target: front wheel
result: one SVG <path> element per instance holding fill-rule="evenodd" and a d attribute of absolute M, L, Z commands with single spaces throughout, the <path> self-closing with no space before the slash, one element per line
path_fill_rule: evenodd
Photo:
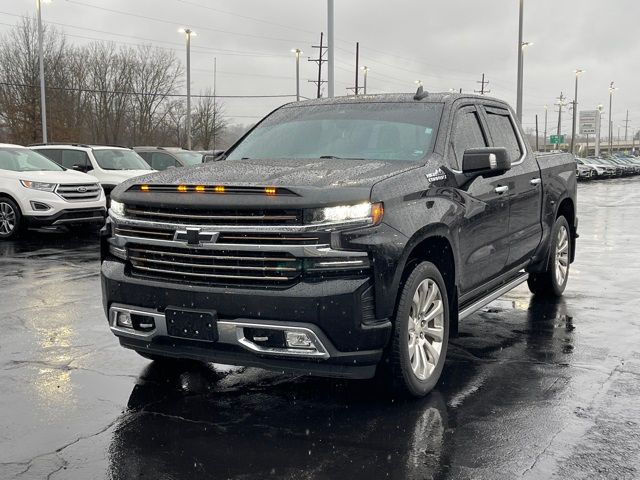
<path fill-rule="evenodd" d="M 7 240 L 16 237 L 22 229 L 22 216 L 19 208 L 10 198 L 0 198 L 0 240 Z"/>
<path fill-rule="evenodd" d="M 565 290 L 569 275 L 572 243 L 571 232 L 568 222 L 564 216 L 560 216 L 556 221 L 552 230 L 550 244 L 549 260 L 546 271 L 539 273 L 530 273 L 528 280 L 528 285 L 531 292 L 536 295 L 561 296 Z"/>
<path fill-rule="evenodd" d="M 442 372 L 447 350 L 449 334 L 449 306 L 446 288 L 441 274 L 435 265 L 429 262 L 423 262 L 416 266 L 407 279 L 402 290 L 395 317 L 392 343 L 389 355 L 389 369 L 393 384 L 402 393 L 417 397 L 422 397 L 431 391 L 437 383 Z"/>

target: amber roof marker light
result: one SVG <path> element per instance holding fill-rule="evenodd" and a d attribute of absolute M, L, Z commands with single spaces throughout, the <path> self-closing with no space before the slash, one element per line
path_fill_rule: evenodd
<path fill-rule="evenodd" d="M 150 189 L 149 185 L 140 185 L 140 190 L 144 192 L 146 192 L 150 191 Z"/>
<path fill-rule="evenodd" d="M 188 189 L 187 186 L 183 185 L 179 185 L 177 188 L 178 191 L 181 192 L 187 192 Z"/>

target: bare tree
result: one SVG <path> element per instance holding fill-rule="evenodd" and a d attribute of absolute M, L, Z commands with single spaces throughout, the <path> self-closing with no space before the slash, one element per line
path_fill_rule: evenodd
<path fill-rule="evenodd" d="M 194 112 L 192 113 L 193 123 L 193 130 L 194 144 L 205 150 L 212 149 L 224 132 L 227 122 L 224 116 L 224 106 L 216 99 L 212 95 L 211 90 L 207 89 L 197 101 Z"/>

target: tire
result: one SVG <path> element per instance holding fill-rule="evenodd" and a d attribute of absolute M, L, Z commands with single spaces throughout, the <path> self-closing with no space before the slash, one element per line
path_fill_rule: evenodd
<path fill-rule="evenodd" d="M 17 237 L 23 228 L 22 215 L 20 209 L 14 201 L 5 197 L 0 197 L 0 240 L 8 240 Z"/>
<path fill-rule="evenodd" d="M 536 295 L 558 297 L 562 295 L 566 287 L 570 270 L 570 263 L 572 243 L 571 230 L 565 216 L 560 216 L 556 221 L 552 230 L 550 243 L 549 260 L 546 271 L 538 273 L 530 273 L 528 280 L 528 285 L 531 292 Z"/>
<path fill-rule="evenodd" d="M 422 262 L 415 267 L 404 284 L 396 311 L 392 341 L 388 355 L 388 366 L 387 373 L 394 388 L 401 394 L 416 397 L 422 397 L 429 393 L 436 385 L 442 372 L 446 356 L 449 336 L 449 303 L 445 284 L 441 274 L 435 265 L 429 262 Z M 419 324 L 414 319 L 416 310 L 422 310 L 422 320 Z"/>

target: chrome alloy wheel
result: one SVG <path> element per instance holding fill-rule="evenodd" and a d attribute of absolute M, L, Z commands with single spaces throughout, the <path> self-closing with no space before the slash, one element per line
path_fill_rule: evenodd
<path fill-rule="evenodd" d="M 14 210 L 10 204 L 4 202 L 0 202 L 0 234 L 5 235 L 10 235 L 15 228 L 16 224 L 16 214 Z"/>
<path fill-rule="evenodd" d="M 564 285 L 564 283 L 568 274 L 569 264 L 569 235 L 566 226 L 561 226 L 558 232 L 556 243 L 555 273 L 558 285 Z"/>
<path fill-rule="evenodd" d="M 427 380 L 438 364 L 443 345 L 444 331 L 444 309 L 441 291 L 436 282 L 431 279 L 425 279 L 420 283 L 415 291 L 409 315 L 408 328 L 408 344 L 409 358 L 414 375 L 421 380 Z"/>

